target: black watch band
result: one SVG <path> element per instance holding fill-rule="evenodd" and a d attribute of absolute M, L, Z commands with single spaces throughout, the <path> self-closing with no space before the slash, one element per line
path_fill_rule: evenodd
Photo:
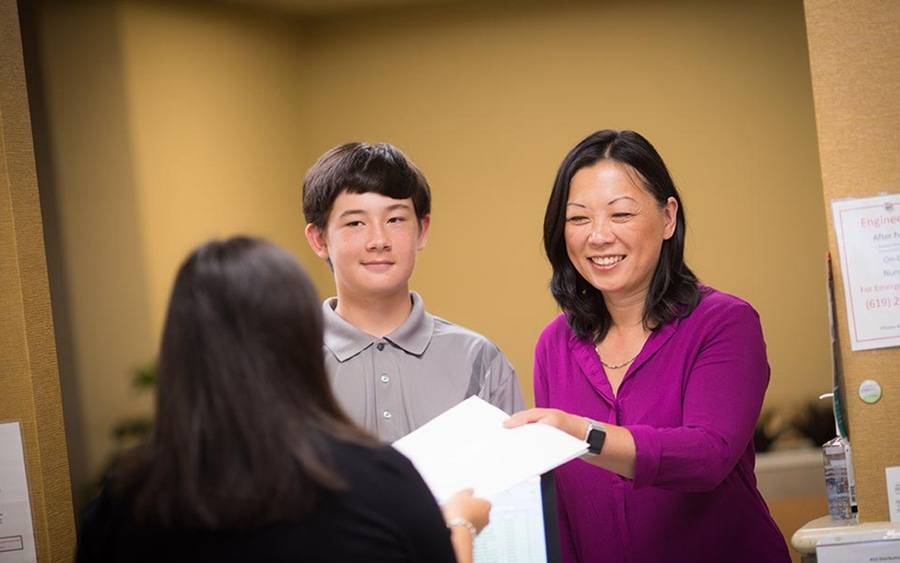
<path fill-rule="evenodd" d="M 598 455 L 601 453 L 606 437 L 606 432 L 604 427 L 601 423 L 585 417 L 585 419 L 589 424 L 585 438 L 588 448 L 588 454 L 593 455 Z"/>

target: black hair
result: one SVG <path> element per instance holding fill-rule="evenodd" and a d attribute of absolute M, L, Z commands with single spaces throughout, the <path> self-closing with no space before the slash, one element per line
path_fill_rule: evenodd
<path fill-rule="evenodd" d="M 571 181 L 577 171 L 605 159 L 625 164 L 638 173 L 643 185 L 661 207 L 672 197 L 678 204 L 674 235 L 663 242 L 659 260 L 652 277 L 644 308 L 643 325 L 648 329 L 653 329 L 678 316 L 686 316 L 695 308 L 700 298 L 700 290 L 697 278 L 684 262 L 684 253 L 686 222 L 684 209 L 678 192 L 663 160 L 648 140 L 634 131 L 601 130 L 588 136 L 569 151 L 559 167 L 545 213 L 543 240 L 546 254 L 552 266 L 551 292 L 564 313 L 571 328 L 580 337 L 598 342 L 604 338 L 611 325 L 611 319 L 601 293 L 578 273 L 568 256 L 565 239 L 566 209 Z"/>
<path fill-rule="evenodd" d="M 375 443 L 361 430 L 357 429 L 340 409 L 328 383 L 322 350 L 323 324 L 320 301 L 308 276 L 288 253 L 262 240 L 240 237 L 203 244 L 188 257 L 177 273 L 161 341 L 155 421 L 151 439 L 124 459 L 117 483 L 132 494 L 137 521 L 167 527 L 184 527 L 206 529 L 241 528 L 300 518 L 311 513 L 327 493 L 343 490 L 346 485 L 330 462 L 329 449 L 335 439 L 356 443 Z"/>
<path fill-rule="evenodd" d="M 396 199 L 411 198 L 419 222 L 430 213 L 430 188 L 423 174 L 398 148 L 386 143 L 371 144 L 358 142 L 352 142 L 335 147 L 322 155 L 306 174 L 303 180 L 303 210 L 306 221 L 324 230 L 336 198 L 345 190 L 351 193 L 364 193 L 373 192 Z"/>

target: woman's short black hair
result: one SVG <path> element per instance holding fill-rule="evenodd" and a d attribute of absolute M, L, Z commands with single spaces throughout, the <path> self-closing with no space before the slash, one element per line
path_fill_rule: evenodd
<path fill-rule="evenodd" d="M 352 424 L 336 403 L 327 378 L 322 350 L 323 322 L 320 301 L 311 281 L 293 257 L 270 243 L 246 236 L 203 244 L 188 257 L 178 271 L 168 308 L 159 355 L 159 376 L 154 429 L 150 441 L 124 458 L 116 483 L 134 496 L 137 520 L 160 526 L 210 529 L 243 528 L 303 517 L 313 511 L 325 494 L 343 489 L 344 483 L 329 460 L 329 447 L 334 439 L 367 444 L 372 440 Z"/>
<path fill-rule="evenodd" d="M 697 278 L 684 262 L 684 251 L 686 222 L 683 204 L 665 163 L 649 141 L 634 131 L 601 130 L 588 136 L 569 151 L 558 169 L 544 218 L 544 248 L 552 267 L 551 292 L 567 318 L 569 325 L 578 336 L 598 342 L 604 338 L 610 327 L 611 320 L 601 293 L 578 273 L 568 256 L 565 239 L 566 209 L 571 181 L 577 171 L 605 159 L 625 164 L 637 172 L 644 186 L 661 207 L 672 197 L 678 204 L 674 236 L 663 242 L 659 261 L 653 274 L 645 305 L 643 323 L 646 328 L 652 329 L 676 317 L 689 314 L 700 300 L 700 292 Z"/>
<path fill-rule="evenodd" d="M 322 155 L 306 174 L 303 181 L 303 210 L 306 222 L 324 230 L 335 201 L 341 192 L 360 193 L 373 192 L 396 199 L 411 198 L 417 218 L 421 221 L 430 211 L 431 199 L 430 188 L 423 174 L 398 148 L 386 143 L 371 144 L 359 142 L 352 142 L 334 148 Z"/>

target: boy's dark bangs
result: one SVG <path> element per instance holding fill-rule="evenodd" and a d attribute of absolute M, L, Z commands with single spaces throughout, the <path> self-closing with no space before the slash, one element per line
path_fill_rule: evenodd
<path fill-rule="evenodd" d="M 370 167 L 366 170 L 349 175 L 344 184 L 345 189 L 351 193 L 361 194 L 372 192 L 395 199 L 404 199 L 412 197 L 415 189 L 415 180 L 412 174 L 404 173 L 392 168 L 377 167 Z"/>

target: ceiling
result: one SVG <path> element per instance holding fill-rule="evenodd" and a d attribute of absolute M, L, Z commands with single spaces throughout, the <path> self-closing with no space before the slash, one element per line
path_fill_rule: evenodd
<path fill-rule="evenodd" d="M 458 0 L 222 0 L 235 4 L 293 14 L 300 16 L 312 16 L 361 11 L 374 11 L 380 8 L 394 8 L 402 6 L 412 6 L 431 5 L 451 3 Z"/>

